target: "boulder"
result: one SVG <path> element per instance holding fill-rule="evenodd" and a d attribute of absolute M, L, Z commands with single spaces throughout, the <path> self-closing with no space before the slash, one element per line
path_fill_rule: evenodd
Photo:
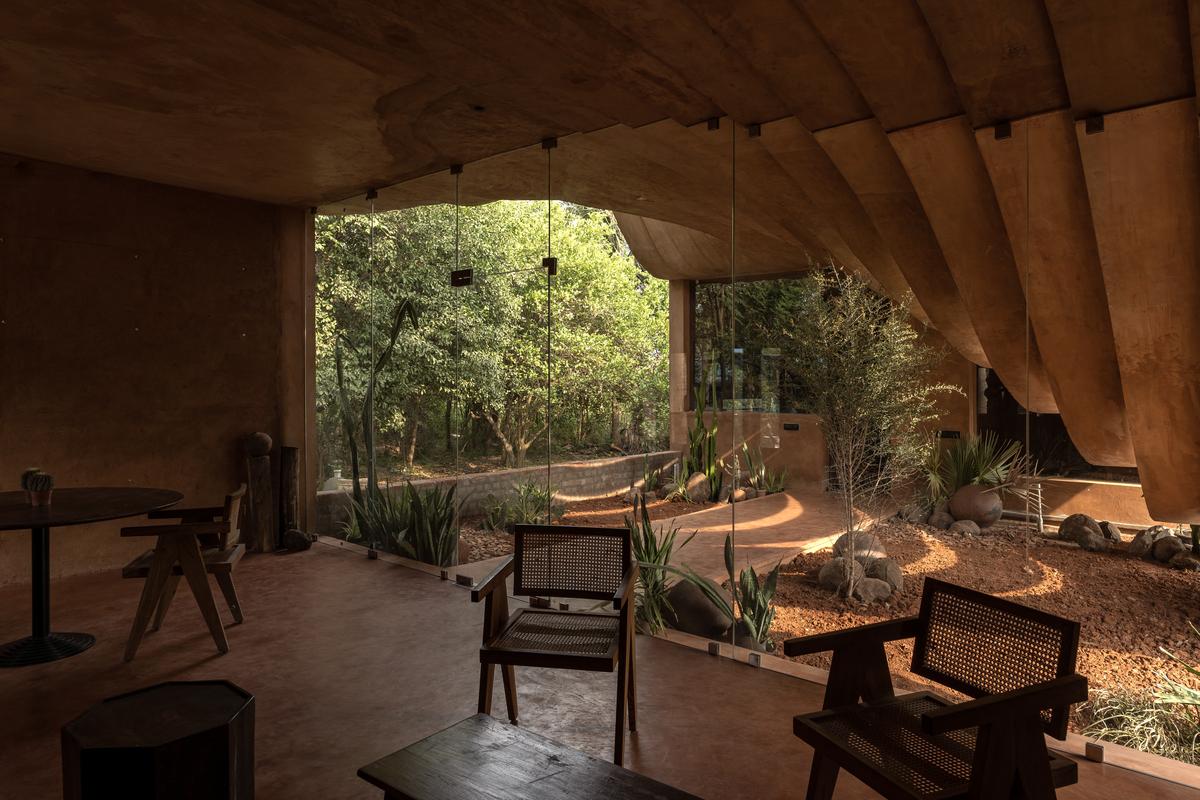
<path fill-rule="evenodd" d="M 1187 548 L 1181 539 L 1173 535 L 1167 535 L 1155 541 L 1152 547 L 1153 556 L 1155 560 L 1166 563 L 1171 561 L 1177 554 L 1185 552 Z"/>
<path fill-rule="evenodd" d="M 306 533 L 297 529 L 290 529 L 284 532 L 282 539 L 282 544 L 283 548 L 289 551 L 301 551 L 310 549 L 314 540 Z"/>
<path fill-rule="evenodd" d="M 1096 520 L 1085 514 L 1077 513 L 1069 516 L 1060 523 L 1058 530 L 1059 539 L 1080 543 L 1082 547 L 1083 540 L 1089 537 L 1105 538 L 1099 524 Z"/>
<path fill-rule="evenodd" d="M 893 558 L 882 558 L 869 561 L 865 567 L 865 573 L 867 577 L 886 581 L 893 591 L 899 591 L 903 589 L 903 574 L 899 565 Z"/>
<path fill-rule="evenodd" d="M 1185 550 L 1175 554 L 1170 560 L 1169 565 L 1174 568 L 1183 570 L 1194 571 L 1200 571 L 1200 559 L 1189 551 Z"/>
<path fill-rule="evenodd" d="M 1123 534 L 1120 528 L 1112 522 L 1106 521 L 1099 522 L 1099 528 L 1106 539 L 1113 543 L 1121 543 L 1123 540 Z"/>
<path fill-rule="evenodd" d="M 884 580 L 864 576 L 855 586 L 854 595 L 864 603 L 867 604 L 878 601 L 886 600 L 892 594 L 892 587 Z"/>
<path fill-rule="evenodd" d="M 729 502 L 732 495 L 732 484 L 729 482 L 724 482 L 718 496 L 718 503 L 725 503 Z"/>
<path fill-rule="evenodd" d="M 832 591 L 840 591 L 846 581 L 848 570 L 856 581 L 864 577 L 864 570 L 861 564 L 855 560 L 850 560 L 843 557 L 835 557 L 822 566 L 818 574 L 818 583 L 823 587 Z"/>
<path fill-rule="evenodd" d="M 701 472 L 696 472 L 689 477 L 684 485 L 689 499 L 694 502 L 704 502 L 708 501 L 711 495 L 710 483 L 707 477 Z"/>
<path fill-rule="evenodd" d="M 955 521 L 954 517 L 945 511 L 935 511 L 929 516 L 928 524 L 936 528 L 944 530 L 949 528 Z"/>
<path fill-rule="evenodd" d="M 956 521 L 950 525 L 948 530 L 952 533 L 975 537 L 979 536 L 981 532 L 978 524 L 972 520 L 968 519 L 962 519 Z"/>
<path fill-rule="evenodd" d="M 1081 549 L 1091 552 L 1103 552 L 1109 550 L 1113 544 L 1111 540 L 1102 535 L 1089 531 L 1084 531 L 1079 534 L 1075 540 Z"/>
<path fill-rule="evenodd" d="M 655 493 L 658 499 L 666 499 L 675 489 L 675 484 L 665 483 L 659 486 Z"/>
<path fill-rule="evenodd" d="M 1156 525 L 1137 533 L 1128 546 L 1128 552 L 1132 555 L 1147 558 L 1152 558 L 1152 549 L 1155 542 L 1171 534 L 1164 526 Z"/>
<path fill-rule="evenodd" d="M 958 489 L 950 499 L 948 511 L 957 520 L 969 520 L 975 523 L 981 528 L 987 528 L 1000 519 L 1003 511 L 1003 503 L 998 491 L 990 490 L 986 486 L 968 485 Z"/>
<path fill-rule="evenodd" d="M 834 557 L 841 557 L 846 555 L 850 547 L 850 539 L 852 534 L 854 539 L 854 557 L 859 560 L 866 559 L 875 559 L 887 557 L 887 552 L 882 542 L 873 534 L 860 531 L 844 533 L 834 543 L 832 550 Z"/>
<path fill-rule="evenodd" d="M 666 621 L 672 628 L 706 638 L 719 639 L 726 637 L 730 626 L 730 621 L 722 609 L 713 603 L 701 590 L 688 580 L 679 580 L 666 592 L 666 598 L 670 606 L 665 612 Z"/>

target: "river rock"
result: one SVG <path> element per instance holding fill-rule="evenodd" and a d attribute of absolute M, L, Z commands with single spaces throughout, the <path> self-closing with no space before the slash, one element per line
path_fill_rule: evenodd
<path fill-rule="evenodd" d="M 1132 555 L 1147 558 L 1153 558 L 1152 549 L 1155 542 L 1171 534 L 1166 528 L 1160 525 L 1154 525 L 1136 534 L 1128 547 L 1128 552 Z"/>
<path fill-rule="evenodd" d="M 886 581 L 893 591 L 900 591 L 903 587 L 903 573 L 898 563 L 893 558 L 883 558 L 870 561 L 865 565 L 865 576 Z"/>
<path fill-rule="evenodd" d="M 1000 519 L 1003 512 L 1003 503 L 998 491 L 990 490 L 986 487 L 972 484 L 959 488 L 951 498 L 948 509 L 950 514 L 957 520 L 969 520 L 975 523 L 981 528 L 987 528 Z"/>
<path fill-rule="evenodd" d="M 882 542 L 873 534 L 860 531 L 853 531 L 854 543 L 854 557 L 859 560 L 866 559 L 875 559 L 887 557 L 887 552 Z M 850 547 L 850 539 L 852 534 L 848 532 L 840 536 L 834 543 L 832 550 L 835 557 L 841 557 L 846 555 Z"/>
<path fill-rule="evenodd" d="M 666 598 L 670 606 L 665 612 L 666 621 L 672 628 L 706 638 L 721 639 L 727 633 L 731 623 L 722 609 L 711 601 L 701 590 L 688 580 L 679 580 L 666 592 Z"/>
<path fill-rule="evenodd" d="M 1178 554 L 1186 551 L 1186 547 L 1181 539 L 1173 535 L 1167 535 L 1154 542 L 1152 549 L 1153 556 L 1156 560 L 1164 563 L 1169 562 Z"/>
<path fill-rule="evenodd" d="M 307 533 L 297 529 L 290 529 L 284 532 L 282 539 L 282 544 L 283 548 L 289 551 L 303 551 L 311 548 L 313 540 Z"/>
<path fill-rule="evenodd" d="M 1174 555 L 1169 562 L 1170 566 L 1178 569 L 1190 571 L 1200 571 L 1200 559 L 1189 551 L 1185 550 Z"/>
<path fill-rule="evenodd" d="M 1099 528 L 1106 539 L 1113 543 L 1121 543 L 1123 540 L 1123 534 L 1120 528 L 1114 523 L 1107 521 L 1103 521 L 1099 523 Z"/>
<path fill-rule="evenodd" d="M 955 523 L 955 518 L 945 511 L 935 510 L 929 517 L 929 524 L 936 528 L 945 530 Z"/>
<path fill-rule="evenodd" d="M 1087 515 L 1081 513 L 1077 513 L 1069 516 L 1060 523 L 1058 531 L 1058 538 L 1082 544 L 1082 540 L 1090 536 L 1102 539 L 1105 538 L 1102 530 L 1096 520 Z"/>
<path fill-rule="evenodd" d="M 818 583 L 823 587 L 832 591 L 840 591 L 847 579 L 847 571 L 851 574 L 854 580 L 861 580 L 864 576 L 864 570 L 861 564 L 855 560 L 850 560 L 843 557 L 835 557 L 822 566 L 818 574 Z"/>
<path fill-rule="evenodd" d="M 689 477 L 684 485 L 689 499 L 693 502 L 706 502 L 710 499 L 711 493 L 710 483 L 707 477 L 702 472 L 696 472 Z"/>
<path fill-rule="evenodd" d="M 867 604 L 888 599 L 892 592 L 892 587 L 884 580 L 864 576 L 856 585 L 854 593 L 863 603 Z"/>
<path fill-rule="evenodd" d="M 975 537 L 979 536 L 981 532 L 979 525 L 972 520 L 968 519 L 960 519 L 951 524 L 948 530 L 952 533 Z"/>

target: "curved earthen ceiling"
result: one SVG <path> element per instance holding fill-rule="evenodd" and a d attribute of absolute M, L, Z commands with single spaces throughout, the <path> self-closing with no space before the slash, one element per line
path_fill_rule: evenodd
<path fill-rule="evenodd" d="M 421 0 L 390 4 L 345 0 L 168 4 L 131 0 L 118 13 L 92 2 L 12 0 L 0 8 L 0 151 L 273 203 L 361 211 L 365 189 L 380 187 L 377 207 L 393 208 L 454 199 L 450 164 L 466 163 L 460 186 L 463 202 L 546 197 L 546 155 L 537 142 L 558 136 L 550 171 L 550 195 L 617 211 L 631 244 L 652 272 L 674 278 L 727 278 L 732 251 L 740 276 L 790 274 L 831 259 L 862 273 L 892 297 L 903 298 L 969 360 L 994 367 L 1016 398 L 1035 411 L 1058 411 L 1081 452 L 1094 463 L 1139 466 L 1150 512 L 1160 520 L 1200 520 L 1200 182 L 1200 159 L 1194 90 L 1200 11 L 1183 0 L 1013 0 L 1003 3 L 963 3 L 956 0 L 866 0 L 859 2 L 550 0 L 532 5 Z"/>

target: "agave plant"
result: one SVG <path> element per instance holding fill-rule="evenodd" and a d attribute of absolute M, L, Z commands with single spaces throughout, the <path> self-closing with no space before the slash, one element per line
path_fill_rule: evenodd
<path fill-rule="evenodd" d="M 351 498 L 350 516 L 342 526 L 344 539 L 351 542 L 360 542 L 372 548 L 394 549 L 393 544 L 407 527 L 411 516 L 408 493 L 404 492 L 392 492 L 389 487 L 372 491 L 369 486 L 367 491 L 358 498 Z"/>
<path fill-rule="evenodd" d="M 639 631 L 650 634 L 658 633 L 666 627 L 666 615 L 673 610 L 667 596 L 669 588 L 667 567 L 673 555 L 679 530 L 677 526 L 655 529 L 651 522 L 645 501 L 635 495 L 632 516 L 625 516 L 625 523 L 631 534 L 633 555 L 639 566 L 635 612 L 636 624 Z M 679 547 L 685 547 L 697 533 L 693 532 Z"/>
<path fill-rule="evenodd" d="M 771 470 L 766 464 L 760 453 L 757 459 L 746 443 L 743 443 L 741 449 L 742 457 L 745 462 L 750 486 L 764 494 L 771 494 L 781 492 L 786 482 L 787 469 L 776 471 Z"/>
<path fill-rule="evenodd" d="M 557 501 L 557 491 L 554 486 L 547 487 L 535 480 L 516 485 L 514 496 L 499 500 L 490 494 L 484 503 L 486 507 L 484 525 L 487 530 L 507 530 L 516 524 L 532 524 L 543 523 L 550 524 L 560 519 L 566 510 L 565 504 Z"/>

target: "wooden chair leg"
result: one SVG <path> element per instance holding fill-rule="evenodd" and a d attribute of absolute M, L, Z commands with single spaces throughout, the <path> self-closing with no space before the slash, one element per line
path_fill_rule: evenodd
<path fill-rule="evenodd" d="M 136 612 L 123 659 L 127 662 L 134 658 L 155 609 L 159 603 L 166 580 L 170 575 L 176 560 L 177 549 L 173 540 L 167 537 L 158 537 L 149 573 L 144 585 Z"/>
<path fill-rule="evenodd" d="M 478 713 L 485 714 L 491 714 L 494 677 L 494 664 L 481 663 L 478 705 Z"/>
<path fill-rule="evenodd" d="M 623 765 L 625 718 L 627 703 L 628 673 L 628 642 L 629 636 L 626 615 L 621 615 L 619 638 L 616 716 L 615 727 L 614 762 L 618 767 Z"/>
<path fill-rule="evenodd" d="M 195 536 L 188 535 L 178 537 L 179 563 L 218 649 L 222 653 L 228 653 L 229 647 L 221 620 L 215 604 L 198 541 Z"/>
<path fill-rule="evenodd" d="M 839 768 L 836 762 L 822 755 L 818 752 L 814 752 L 811 767 L 806 800 L 831 800 L 836 784 Z"/>
<path fill-rule="evenodd" d="M 507 709 L 509 720 L 513 725 L 518 725 L 518 717 L 517 688 L 515 676 L 515 669 L 513 665 L 503 665 L 501 669 Z"/>
<path fill-rule="evenodd" d="M 636 733 L 636 630 L 630 625 L 628 652 L 628 725 L 631 733 Z"/>
<path fill-rule="evenodd" d="M 149 629 L 152 631 L 158 631 L 161 627 L 166 615 L 173 600 L 179 583 L 180 577 L 179 575 L 174 574 L 172 569 L 172 573 L 168 575 L 156 608 L 153 622 Z"/>
<path fill-rule="evenodd" d="M 225 571 L 215 571 L 214 575 L 228 605 L 234 620 L 238 624 L 243 623 L 243 615 L 240 607 L 240 603 L 233 580 L 231 572 Z"/>

